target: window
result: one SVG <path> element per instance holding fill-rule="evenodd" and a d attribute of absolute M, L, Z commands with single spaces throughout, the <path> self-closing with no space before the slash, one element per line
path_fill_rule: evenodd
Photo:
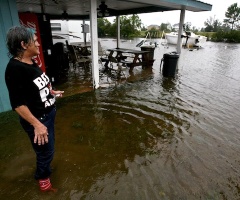
<path fill-rule="evenodd" d="M 59 23 L 51 23 L 51 30 L 54 31 L 61 31 L 61 24 Z"/>

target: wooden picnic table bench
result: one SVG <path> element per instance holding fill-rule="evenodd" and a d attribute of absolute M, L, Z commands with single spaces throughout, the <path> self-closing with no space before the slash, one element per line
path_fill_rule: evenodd
<path fill-rule="evenodd" d="M 109 61 L 105 63 L 105 67 L 108 67 L 108 63 L 110 62 L 114 62 L 121 63 L 131 68 L 129 69 L 131 70 L 136 66 L 152 66 L 153 60 L 150 60 L 149 57 L 149 51 L 144 51 L 132 49 L 120 48 L 113 48 L 111 49 L 107 49 L 107 51 L 110 51 L 108 58 Z"/>

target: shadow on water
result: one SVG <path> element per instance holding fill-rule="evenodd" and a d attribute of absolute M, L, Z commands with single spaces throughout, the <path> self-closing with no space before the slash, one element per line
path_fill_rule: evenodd
<path fill-rule="evenodd" d="M 52 165 L 53 169 L 52 182 L 60 190 L 55 194 L 43 194 L 38 191 L 37 182 L 32 181 L 35 167 L 35 158 L 28 139 L 19 124 L 17 114 L 10 112 L 0 114 L 1 138 L 0 155 L 0 194 L 3 199 L 128 199 L 239 199 L 240 195 L 239 180 L 239 165 L 240 141 L 238 132 L 240 116 L 238 107 L 239 87 L 236 81 L 240 78 L 235 73 L 231 74 L 229 70 L 223 70 L 224 66 L 219 66 L 219 58 L 212 60 L 209 53 L 213 56 L 217 56 L 217 51 L 221 51 L 222 46 L 216 47 L 211 42 L 206 48 L 195 52 L 183 51 L 179 64 L 178 75 L 174 78 L 164 78 L 159 71 L 159 67 L 161 56 L 157 57 L 153 68 L 144 70 L 138 67 L 131 72 L 126 72 L 125 77 L 116 82 L 114 76 L 101 78 L 105 86 L 97 90 L 92 90 L 88 69 L 80 69 L 71 71 L 67 82 L 55 86 L 65 91 L 65 97 L 57 101 L 56 136 L 55 157 Z M 232 60 L 223 64 L 235 72 L 239 70 L 231 64 Z M 197 60 L 188 59 L 194 55 Z"/>

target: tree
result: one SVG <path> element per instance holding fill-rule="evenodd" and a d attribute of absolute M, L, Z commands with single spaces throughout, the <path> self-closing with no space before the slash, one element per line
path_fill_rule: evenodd
<path fill-rule="evenodd" d="M 147 31 L 147 28 L 144 26 L 142 26 L 141 31 Z"/>
<path fill-rule="evenodd" d="M 133 28 L 136 30 L 136 29 L 140 30 L 142 25 L 141 19 L 140 19 L 138 15 L 134 14 L 130 17 L 130 20 Z"/>
<path fill-rule="evenodd" d="M 206 32 L 213 32 L 213 23 L 214 19 L 215 18 L 211 17 L 205 21 L 204 24 L 206 26 L 205 29 Z"/>
<path fill-rule="evenodd" d="M 120 20 L 121 36 L 126 37 L 132 37 L 139 36 L 142 24 L 141 20 L 138 15 L 133 15 L 129 16 L 120 16 Z M 99 37 L 102 37 L 107 35 L 109 36 L 116 37 L 117 33 L 117 26 L 116 19 L 113 20 L 113 24 L 112 24 L 105 18 L 99 18 L 98 21 L 98 33 Z"/>
<path fill-rule="evenodd" d="M 231 28 L 232 31 L 236 26 L 237 28 L 237 24 L 240 19 L 240 7 L 238 7 L 237 3 L 235 3 L 230 6 L 228 8 L 225 14 L 226 19 L 224 19 L 224 23 L 229 24 L 230 24 Z"/>
<path fill-rule="evenodd" d="M 132 28 L 131 20 L 128 18 L 126 17 L 128 16 L 121 16 L 120 19 L 120 26 L 121 32 L 120 32 L 123 37 L 128 37 L 134 32 Z"/>
<path fill-rule="evenodd" d="M 222 25 L 220 21 L 217 19 L 215 19 L 215 15 L 214 17 L 211 17 L 204 22 L 205 27 L 206 25 L 205 30 L 207 32 L 216 32 L 222 29 Z"/>
<path fill-rule="evenodd" d="M 222 30 L 222 23 L 217 19 L 213 21 L 213 32 L 216 32 L 220 30 L 221 28 Z"/>
<path fill-rule="evenodd" d="M 140 35 L 140 31 L 142 23 L 141 20 L 138 15 L 133 15 L 129 17 L 127 16 L 121 16 L 120 19 L 121 35 L 124 37 L 132 37 Z"/>
<path fill-rule="evenodd" d="M 199 32 L 198 27 L 197 29 L 194 25 L 191 30 L 191 31 L 195 33 Z"/>
<path fill-rule="evenodd" d="M 98 18 L 97 23 L 98 21 L 98 36 L 101 37 L 108 35 L 109 35 L 109 31 L 111 26 L 111 23 L 105 18 Z"/>
<path fill-rule="evenodd" d="M 162 23 L 160 26 L 160 31 L 167 31 L 167 32 L 172 30 L 172 27 L 170 23 Z"/>
<path fill-rule="evenodd" d="M 115 37 L 117 36 L 117 23 L 115 18 L 113 21 L 113 25 L 112 23 L 111 26 L 108 31 L 110 36 Z"/>
<path fill-rule="evenodd" d="M 187 32 L 191 31 L 191 22 L 187 22 L 183 24 L 183 29 L 186 33 Z"/>

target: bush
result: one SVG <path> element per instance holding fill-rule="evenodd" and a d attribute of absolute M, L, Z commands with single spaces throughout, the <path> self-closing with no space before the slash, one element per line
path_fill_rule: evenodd
<path fill-rule="evenodd" d="M 227 42 L 234 43 L 240 43 L 240 31 L 233 30 L 233 31 L 228 32 L 228 34 L 226 34 L 226 38 Z"/>
<path fill-rule="evenodd" d="M 232 30 L 228 32 L 219 31 L 213 34 L 212 39 L 212 41 L 217 42 L 223 42 L 236 43 L 240 43 L 240 31 L 234 30 Z"/>

